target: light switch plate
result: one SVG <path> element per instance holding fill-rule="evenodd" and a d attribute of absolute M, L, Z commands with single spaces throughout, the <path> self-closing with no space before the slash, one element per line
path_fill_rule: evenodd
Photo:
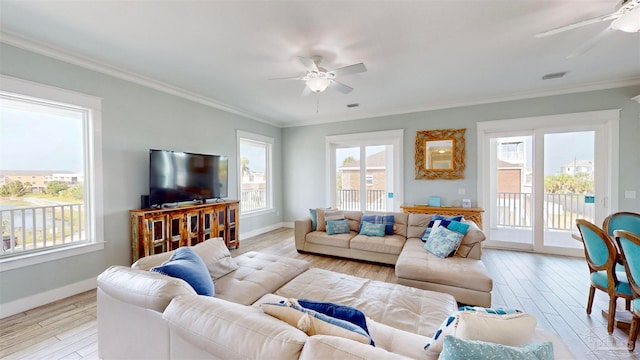
<path fill-rule="evenodd" d="M 636 191 L 632 190 L 628 190 L 626 191 L 625 192 L 625 198 L 628 199 L 636 199 Z"/>

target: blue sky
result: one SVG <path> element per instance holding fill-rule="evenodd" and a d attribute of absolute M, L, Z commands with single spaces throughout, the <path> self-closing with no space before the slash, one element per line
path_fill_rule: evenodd
<path fill-rule="evenodd" d="M 4 106 L 5 102 L 0 107 L 0 170 L 31 170 L 83 172 L 82 141 L 83 122 L 81 113 L 62 110 L 52 114 L 41 112 L 26 111 L 18 108 Z"/>

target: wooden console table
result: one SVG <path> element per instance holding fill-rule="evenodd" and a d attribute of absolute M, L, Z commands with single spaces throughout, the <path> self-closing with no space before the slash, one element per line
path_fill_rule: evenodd
<path fill-rule="evenodd" d="M 466 219 L 470 220 L 477 224 L 477 226 L 482 230 L 482 214 L 485 210 L 478 208 L 472 208 L 450 207 L 436 207 L 416 205 L 402 205 L 401 209 L 406 213 L 438 214 L 448 216 L 453 216 L 462 215 Z"/>
<path fill-rule="evenodd" d="M 130 210 L 130 218 L 131 262 L 136 262 L 139 258 L 159 253 L 170 251 L 182 246 L 191 246 L 211 238 L 219 237 L 223 239 L 227 247 L 239 247 L 239 201 L 234 200 L 194 205 L 178 206 L 173 208 Z"/>

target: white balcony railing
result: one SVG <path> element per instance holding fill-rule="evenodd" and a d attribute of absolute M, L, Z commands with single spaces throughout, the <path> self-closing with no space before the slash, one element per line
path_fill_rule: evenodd
<path fill-rule="evenodd" d="M 85 225 L 86 215 L 84 203 L 72 204 L 56 205 L 0 210 L 2 241 L 2 250 L 0 257 L 10 256 L 19 253 L 57 247 L 73 243 L 87 242 Z"/>
<path fill-rule="evenodd" d="M 585 219 L 592 222 L 594 221 L 594 203 L 585 201 L 586 197 L 592 195 L 578 194 L 561 194 L 545 193 L 543 203 L 543 216 L 545 223 L 545 230 L 561 230 L 572 231 L 575 227 L 575 219 Z M 532 198 L 530 193 L 522 193 L 502 192 L 497 194 L 497 209 L 496 224 L 503 227 L 528 228 L 532 226 L 531 222 L 532 216 Z"/>
<path fill-rule="evenodd" d="M 254 210 L 265 209 L 266 207 L 266 189 L 256 189 L 254 190 L 242 190 L 241 193 L 241 203 L 240 201 L 241 212 L 245 212 Z"/>
<path fill-rule="evenodd" d="M 337 208 L 348 211 L 360 211 L 360 190 L 348 190 L 338 189 L 337 191 L 336 204 Z M 366 190 L 366 211 L 385 211 L 386 194 L 385 190 Z"/>

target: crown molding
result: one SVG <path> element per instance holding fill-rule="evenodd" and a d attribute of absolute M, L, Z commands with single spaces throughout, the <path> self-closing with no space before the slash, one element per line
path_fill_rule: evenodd
<path fill-rule="evenodd" d="M 175 86 L 110 65 L 89 58 L 42 42 L 40 41 L 0 29 L 0 42 L 75 65 L 147 87 L 214 108 L 280 128 L 282 124 L 276 123 L 262 118 L 257 115 L 250 113 L 208 97 L 203 96 Z"/>
<path fill-rule="evenodd" d="M 398 109 L 389 111 L 382 113 L 365 113 L 357 116 L 345 117 L 331 117 L 331 119 L 320 119 L 281 126 L 285 128 L 294 127 L 318 125 L 337 122 L 350 121 L 383 117 L 388 116 L 401 115 L 422 112 L 455 108 L 504 102 L 510 101 L 523 100 L 570 94 L 631 86 L 640 85 L 640 78 L 635 77 L 613 81 L 596 82 L 575 86 L 570 86 L 542 91 L 525 92 L 512 95 L 470 99 L 457 102 L 441 103 L 436 103 L 420 107 L 408 109 Z M 640 102 L 640 94 L 632 99 Z"/>

